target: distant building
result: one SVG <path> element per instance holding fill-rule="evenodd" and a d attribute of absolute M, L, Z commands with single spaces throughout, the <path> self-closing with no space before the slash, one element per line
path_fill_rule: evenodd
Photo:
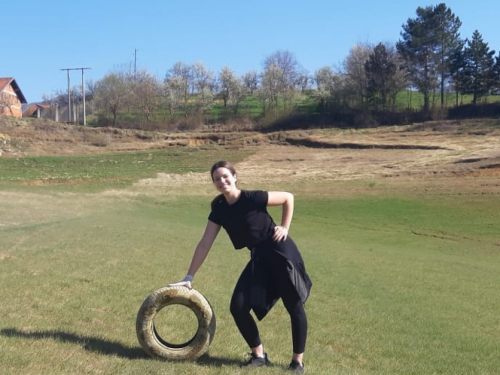
<path fill-rule="evenodd" d="M 13 116 L 18 118 L 22 117 L 22 104 L 26 104 L 27 102 L 15 79 L 13 78 L 0 78 L 0 115 Z"/>
<path fill-rule="evenodd" d="M 22 113 L 22 117 L 42 118 L 45 111 L 50 111 L 51 107 L 51 105 L 42 103 L 36 103 L 34 104 L 30 104 L 24 107 L 24 109 Z"/>

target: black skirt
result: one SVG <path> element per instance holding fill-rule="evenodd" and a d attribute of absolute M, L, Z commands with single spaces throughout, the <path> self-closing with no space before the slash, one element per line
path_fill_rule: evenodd
<path fill-rule="evenodd" d="M 257 318 L 261 320 L 264 318 L 281 296 L 278 290 L 274 287 L 276 278 L 281 277 L 288 278 L 291 284 L 291 287 L 295 289 L 302 302 L 305 303 L 310 293 L 312 286 L 312 282 L 306 270 L 304 262 L 300 253 L 294 241 L 288 236 L 284 242 L 276 242 L 272 240 L 266 241 L 251 249 L 251 259 L 247 267 L 251 267 L 250 298 L 250 303 Z"/>

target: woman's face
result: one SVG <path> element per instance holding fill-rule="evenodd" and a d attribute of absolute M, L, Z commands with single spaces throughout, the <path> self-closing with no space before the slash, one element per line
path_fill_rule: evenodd
<path fill-rule="evenodd" d="M 215 170 L 212 176 L 213 178 L 213 182 L 218 191 L 222 193 L 227 193 L 236 188 L 236 183 L 237 179 L 235 174 L 234 176 L 229 169 L 221 167 Z"/>

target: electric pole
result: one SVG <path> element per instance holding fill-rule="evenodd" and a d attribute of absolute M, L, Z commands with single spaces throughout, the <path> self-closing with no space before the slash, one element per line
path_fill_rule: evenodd
<path fill-rule="evenodd" d="M 137 50 L 138 52 L 137 47 L 134 51 L 134 81 L 136 80 L 137 64 Z"/>
<path fill-rule="evenodd" d="M 69 71 L 72 70 L 81 70 L 82 78 L 82 89 L 83 111 L 83 125 L 86 125 L 86 114 L 85 93 L 84 74 L 84 70 L 92 69 L 88 67 L 84 68 L 83 67 L 81 68 L 68 68 L 60 69 L 67 71 L 68 96 L 68 122 L 71 123 L 71 106 L 70 85 L 70 78 Z"/>

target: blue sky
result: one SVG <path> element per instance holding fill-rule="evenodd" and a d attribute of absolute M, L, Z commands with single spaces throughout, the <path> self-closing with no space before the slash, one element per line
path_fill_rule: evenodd
<path fill-rule="evenodd" d="M 7 12 L 2 10 L 3 47 L 0 62 L 0 77 L 15 77 L 28 102 L 40 101 L 43 94 L 51 95 L 58 91 L 65 91 L 67 86 L 67 74 L 59 69 L 90 67 L 85 72 L 85 80 L 97 81 L 112 71 L 134 63 L 135 55 L 138 69 L 144 69 L 162 79 L 175 62 L 180 61 L 189 64 L 200 61 L 216 74 L 226 65 L 239 75 L 251 70 L 261 71 L 264 58 L 279 49 L 293 52 L 299 64 L 311 73 L 324 66 L 339 66 L 348 54 L 351 47 L 360 43 L 396 42 L 400 38 L 401 26 L 410 18 L 415 18 L 417 8 L 440 3 L 414 0 L 360 0 L 340 3 L 334 0 L 255 0 L 251 1 L 225 0 L 140 0 L 86 0 L 50 0 L 46 1 L 24 0 Z M 475 1 L 457 0 L 445 2 L 462 21 L 461 36 L 470 38 L 474 30 L 478 29 L 492 50 L 500 51 L 500 31 L 499 26 L 500 0 Z M 81 83 L 81 71 L 71 71 L 71 86 Z"/>

